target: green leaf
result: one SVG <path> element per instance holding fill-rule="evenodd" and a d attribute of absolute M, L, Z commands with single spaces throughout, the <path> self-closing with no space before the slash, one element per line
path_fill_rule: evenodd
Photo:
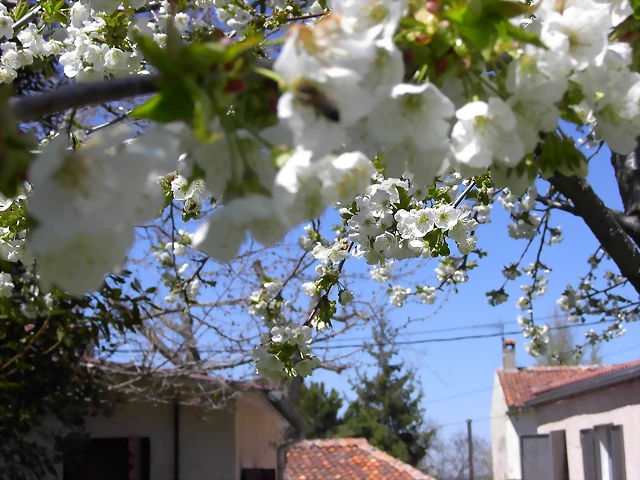
<path fill-rule="evenodd" d="M 534 45 L 544 49 L 549 49 L 540 39 L 539 36 L 524 29 L 516 26 L 507 21 L 503 21 L 497 27 L 500 34 L 521 42 Z"/>
<path fill-rule="evenodd" d="M 145 103 L 134 109 L 131 113 L 132 117 L 143 119 L 147 119 L 163 123 L 189 119 L 194 114 L 194 104 L 189 91 L 184 84 L 174 84 L 168 86 Z"/>
<path fill-rule="evenodd" d="M 142 35 L 136 35 L 135 39 L 138 47 L 142 52 L 146 60 L 159 70 L 163 74 L 167 76 L 179 77 L 180 73 L 177 68 L 177 64 L 166 49 L 161 48 L 150 36 Z"/>
<path fill-rule="evenodd" d="M 504 19 L 509 19 L 517 16 L 531 14 L 535 12 L 535 7 L 516 1 L 510 1 L 500 0 L 498 1 L 491 1 L 484 3 L 482 11 L 482 15 L 491 15 L 496 14 Z"/>
<path fill-rule="evenodd" d="M 399 194 L 399 209 L 405 209 L 405 210 L 409 209 L 410 204 L 410 200 L 409 196 L 407 192 L 404 188 L 396 186 L 397 190 Z"/>
<path fill-rule="evenodd" d="M 24 16 L 30 10 L 30 6 L 27 0 L 19 0 L 15 7 L 12 9 L 11 13 L 13 17 L 14 20 L 18 20 Z"/>
<path fill-rule="evenodd" d="M 186 87 L 190 96 L 193 107 L 192 129 L 197 139 L 204 143 L 212 143 L 220 137 L 220 134 L 216 132 L 211 132 L 210 127 L 211 122 L 214 118 L 214 112 L 211 98 L 206 91 L 201 88 L 194 82 L 187 82 Z"/>

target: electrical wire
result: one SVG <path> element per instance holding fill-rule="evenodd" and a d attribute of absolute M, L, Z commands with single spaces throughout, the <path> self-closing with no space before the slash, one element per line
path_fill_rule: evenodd
<path fill-rule="evenodd" d="M 490 338 L 501 337 L 507 335 L 518 335 L 522 333 L 521 329 L 516 331 L 500 332 L 496 333 L 472 335 L 453 337 L 430 338 L 426 339 L 386 342 L 382 342 L 381 345 L 412 345 L 432 343 L 439 343 Z M 615 323 L 620 320 L 611 320 L 607 321 L 597 321 L 549 327 L 549 330 L 560 330 L 572 328 L 600 325 L 604 323 Z M 358 348 L 362 348 L 363 344 L 349 344 L 347 345 L 318 345 L 314 348 L 329 349 Z"/>

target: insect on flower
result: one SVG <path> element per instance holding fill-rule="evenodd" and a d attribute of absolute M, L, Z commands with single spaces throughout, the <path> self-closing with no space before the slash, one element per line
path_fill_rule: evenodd
<path fill-rule="evenodd" d="M 336 123 L 340 121 L 340 113 L 336 106 L 331 101 L 323 92 L 313 85 L 309 84 L 304 84 L 296 89 L 296 96 L 301 101 L 312 108 L 318 116 L 322 116 L 328 120 Z"/>

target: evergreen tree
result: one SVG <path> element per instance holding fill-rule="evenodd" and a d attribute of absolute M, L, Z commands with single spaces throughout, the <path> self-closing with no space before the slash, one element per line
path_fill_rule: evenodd
<path fill-rule="evenodd" d="M 338 430 L 338 437 L 364 437 L 374 446 L 411 465 L 416 466 L 420 464 L 427 452 L 434 431 L 426 427 L 424 421 L 424 413 L 420 406 L 423 394 L 416 388 L 414 370 L 403 370 L 401 363 L 393 363 L 394 350 L 393 339 L 396 333 L 383 319 L 374 333 L 375 346 L 370 352 L 376 361 L 378 371 L 373 378 L 360 377 L 354 388 L 358 397 L 349 406 L 343 418 L 343 423 Z"/>
<path fill-rule="evenodd" d="M 579 351 L 575 351 L 575 340 L 573 330 L 567 327 L 571 325 L 566 314 L 562 315 L 556 309 L 553 316 L 553 322 L 552 326 L 556 329 L 550 338 L 547 350 L 535 359 L 538 366 L 552 366 L 567 365 L 571 366 L 601 364 L 602 360 L 599 350 L 600 344 L 588 346 Z"/>
<path fill-rule="evenodd" d="M 338 416 L 343 404 L 343 400 L 334 388 L 330 392 L 326 392 L 324 383 L 319 383 L 311 382 L 308 387 L 305 383 L 302 384 L 297 409 L 305 421 L 307 428 L 306 439 L 332 438 L 336 433 L 341 421 Z"/>

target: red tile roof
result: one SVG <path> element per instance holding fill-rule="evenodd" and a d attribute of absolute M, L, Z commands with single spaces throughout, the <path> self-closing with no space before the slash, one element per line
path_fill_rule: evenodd
<path fill-rule="evenodd" d="M 382 480 L 435 480 L 435 479 L 377 449 L 369 444 L 364 438 L 347 438 L 343 439 L 319 440 L 309 440 L 296 444 L 287 454 L 287 464 L 284 476 L 285 480 Z"/>
<path fill-rule="evenodd" d="M 616 365 L 603 365 L 596 369 L 587 370 L 568 379 L 563 379 L 546 386 L 535 388 L 533 393 L 536 395 L 574 383 L 582 381 L 603 375 L 624 370 L 635 367 L 640 366 L 640 359 Z"/>
<path fill-rule="evenodd" d="M 533 399 L 536 395 L 573 383 L 640 365 L 640 359 L 630 362 L 614 365 L 568 366 L 536 367 L 520 368 L 516 371 L 510 371 L 498 370 L 498 374 L 508 407 L 524 407 L 526 401 Z"/>

